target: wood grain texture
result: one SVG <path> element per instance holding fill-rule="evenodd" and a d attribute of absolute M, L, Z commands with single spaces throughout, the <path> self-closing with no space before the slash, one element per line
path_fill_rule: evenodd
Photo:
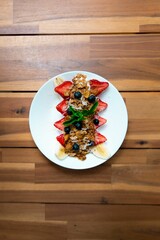
<path fill-rule="evenodd" d="M 160 198 L 160 192 L 159 179 L 160 171 L 158 162 L 160 153 L 160 149 L 121 149 L 111 160 L 99 167 L 85 171 L 76 172 L 72 170 L 64 169 L 48 161 L 47 159 L 40 155 L 38 149 L 1 148 L 2 162 L 0 163 L 1 173 L 0 194 L 0 202 L 7 202 L 20 203 L 33 202 L 37 203 L 41 202 L 56 203 L 84 203 L 93 204 L 97 203 L 102 204 L 155 204 L 159 204 Z M 29 181 L 27 175 L 34 164 L 35 164 L 34 173 L 32 172 L 32 176 L 35 175 L 35 180 Z M 47 210 L 48 214 L 51 210 Z M 24 210 L 20 207 L 21 211 Z M 24 152 L 22 157 L 23 150 Z"/>
<path fill-rule="evenodd" d="M 65 183 L 69 182 L 76 183 L 110 183 L 111 181 L 111 165 L 110 167 L 107 163 L 105 167 L 104 166 L 100 166 L 100 167 L 96 169 L 92 169 L 89 171 L 85 171 L 83 172 L 79 171 L 77 172 L 70 170 L 69 171 L 65 169 L 63 170 L 56 166 L 54 168 L 50 166 L 53 164 L 51 163 L 46 162 L 45 164 L 43 163 L 39 163 L 36 165 L 35 174 L 36 183 L 61 183 L 65 182 Z"/>
<path fill-rule="evenodd" d="M 160 26 L 160 8 L 158 0 L 153 0 L 152 3 L 148 0 L 144 1 L 140 0 L 133 1 L 121 0 L 123 1 L 113 0 L 115 1 L 107 0 L 93 0 L 95 1 L 87 0 L 77 1 L 70 0 L 66 2 L 65 0 L 60 1 L 52 0 L 45 2 L 42 0 L 35 1 L 27 0 L 29 1 L 13 0 L 3 0 L 0 4 L 3 13 L 0 20 L 0 34 L 44 34 L 48 33 L 52 34 L 77 33 L 129 33 L 137 33 L 143 31 L 145 25 L 145 32 L 155 32 L 153 25 Z"/>
<path fill-rule="evenodd" d="M 78 35 L 46 36 L 4 36 L 0 38 L 0 90 L 3 91 L 31 91 L 38 90 L 40 86 L 50 78 L 60 73 L 77 69 L 95 72 L 109 80 L 112 83 L 121 91 L 159 91 L 160 89 L 159 79 L 160 51 L 160 39 L 159 35 L 154 35 L 149 35 Z"/>
<path fill-rule="evenodd" d="M 1 239 L 16 240 L 22 239 L 25 240 L 35 239 L 36 240 L 41 240 L 45 238 L 47 240 L 58 240 L 56 239 L 62 240 L 66 239 L 67 235 L 67 230 L 65 222 L 46 222 L 48 221 L 43 222 L 33 221 L 34 222 L 28 221 L 18 221 L 12 220 L 14 221 L 4 220 L 0 220 L 0 230 L 1 228 L 0 235 Z"/>
<path fill-rule="evenodd" d="M 124 148 L 134 148 L 132 147 L 141 148 L 160 148 L 160 112 L 158 111 L 160 103 L 160 92 L 132 93 L 122 92 L 122 95 L 125 100 L 127 106 L 129 118 L 129 125 L 127 135 L 123 145 Z M 2 98 L 3 104 L 1 109 L 0 128 L 1 135 L 0 138 L 0 147 L 36 147 L 32 139 L 29 128 L 28 119 L 28 115 L 30 104 L 33 98 L 34 94 L 32 93 L 6 93 L 6 98 L 4 98 L 4 94 L 2 92 L 0 95 L 0 101 Z"/>
<path fill-rule="evenodd" d="M 133 165 L 117 164 L 112 166 L 112 184 L 125 183 L 129 184 L 142 185 L 159 186 L 160 167 L 156 165 L 140 165 L 142 166 Z"/>
<path fill-rule="evenodd" d="M 150 164 L 159 165 L 160 163 L 160 158 L 159 160 L 160 153 L 160 149 L 121 149 L 113 156 L 112 161 L 108 161 L 106 165 L 115 164 L 138 164 L 136 165 L 143 164 Z M 1 148 L 0 150 L 1 162 L 8 163 L 36 163 L 36 166 L 44 164 L 44 165 L 47 164 L 48 166 L 48 159 L 36 148 Z M 68 175 L 70 175 L 71 171 L 70 172 L 69 170 Z M 66 171 L 63 168 L 64 172 Z"/>
<path fill-rule="evenodd" d="M 77 204 L 73 205 L 61 204 L 46 204 L 45 211 L 45 216 L 46 220 L 52 220 L 57 221 L 55 220 L 64 221 L 77 221 L 81 222 L 85 221 L 85 222 L 89 221 L 89 218 L 92 222 L 96 222 L 101 221 L 99 222 L 108 221 L 136 221 L 134 220 L 143 221 L 147 221 L 152 220 L 159 221 L 160 219 L 160 206 L 150 206 L 128 205 L 109 205 L 105 204 L 97 205 L 98 204 L 93 205 L 89 205 Z"/>
<path fill-rule="evenodd" d="M 140 58 L 148 58 L 159 57 L 160 51 L 160 49 L 157 44 L 159 41 L 159 35 L 147 35 L 147 38 L 143 35 L 138 35 L 140 36 L 134 35 L 128 35 L 127 40 L 125 35 L 117 36 L 116 37 L 111 35 L 109 36 L 99 36 L 95 35 L 97 36 L 91 36 L 90 40 L 91 40 L 90 54 L 91 58 L 95 59 L 98 58 L 110 58 L 115 57 L 126 58 L 135 58 L 133 57 Z M 153 42 L 153 45 L 151 45 L 151 42 Z"/>
<path fill-rule="evenodd" d="M 41 204 L 25 203 L 0 203 L 0 220 L 7 220 L 26 221 L 44 221 L 45 219 L 45 204 Z"/>
<path fill-rule="evenodd" d="M 46 19 L 57 18 L 59 16 L 64 18 L 69 17 L 75 18 L 79 16 L 84 17 L 93 17 L 93 15 L 96 17 L 109 16 L 113 16 L 117 14 L 121 16 L 140 16 L 138 15 L 145 16 L 159 16 L 160 7 L 157 0 L 153 0 L 151 5 L 149 0 L 145 1 L 145 3 L 136 0 L 134 4 L 132 4 L 131 1 L 122 0 L 120 3 L 118 0 L 111 1 L 111 0 L 104 1 L 106 0 L 95 1 L 87 0 L 88 1 L 82 0 L 80 5 L 79 2 L 70 0 L 67 3 L 63 0 L 60 2 L 48 0 L 48 5 L 41 0 L 36 1 L 32 1 L 30 5 L 31 1 L 23 2 L 19 0 L 14 0 L 15 14 L 15 22 L 21 22 L 32 21 L 43 20 L 46 14 Z M 23 8 L 28 15 L 24 17 Z M 34 15 L 35 10 L 37 14 Z M 43 17 L 42 13 L 43 10 Z"/>
<path fill-rule="evenodd" d="M 0 99 L 1 105 L 0 118 L 6 117 L 7 118 L 28 118 L 29 115 L 29 111 L 31 103 L 35 94 L 28 93 L 30 94 L 24 93 L 26 94 L 22 93 L 15 94 L 9 93 L 0 93 Z M 24 95 L 25 97 L 25 103 L 24 100 Z M 23 104 L 24 101 L 24 106 L 22 106 Z"/>
<path fill-rule="evenodd" d="M 20 118 L 16 119 L 17 118 L 1 118 L 0 121 L 0 129 L 1 134 L 0 139 L 1 145 L 2 147 L 6 146 L 19 147 L 17 146 L 24 147 L 28 147 L 30 146 L 35 147 L 29 128 L 28 119 L 24 118 L 25 119 Z"/>
<path fill-rule="evenodd" d="M 145 25 L 141 25 L 140 28 L 140 32 L 146 33 L 147 32 L 152 32 L 152 31 L 156 33 L 156 32 L 159 33 L 160 31 L 160 24 L 143 24 Z"/>
<path fill-rule="evenodd" d="M 0 151 L 1 158 L 1 162 L 12 163 L 46 163 L 44 162 L 48 161 L 42 153 L 36 148 L 1 148 Z M 151 158 L 149 159 L 153 161 L 156 159 L 152 156 L 156 155 L 154 154 L 152 154 Z"/>
<path fill-rule="evenodd" d="M 18 182 L 34 182 L 35 180 L 35 165 L 32 163 L 22 163 L 24 164 L 16 163 L 11 163 L 13 164 L 5 163 L 0 163 L 0 180 L 1 182 L 5 181 Z"/>
<path fill-rule="evenodd" d="M 66 0 L 45 0 L 0 0 L 0 7 L 1 11 L 0 19 L 0 148 L 0 239 L 13 240 L 101 240 L 159 240 L 160 234 L 160 95 L 160 0 L 154 0 L 93 0 Z M 49 161 L 37 148 L 31 136 L 28 119 L 30 106 L 36 92 L 48 79 L 60 73 L 73 70 L 84 70 L 96 73 L 106 78 L 120 91 L 127 106 L 129 122 L 126 138 L 118 152 L 107 162 L 95 168 L 81 171 L 77 171 L 62 168 Z"/>
<path fill-rule="evenodd" d="M 0 184 L 0 202 L 30 202 L 39 203 L 37 202 L 46 203 L 100 203 L 104 203 L 111 202 L 112 197 L 111 184 L 99 184 L 93 183 L 89 184 L 85 183 L 66 183 L 68 184 L 62 183 L 51 183 L 47 184 L 41 183 L 43 184 L 19 183 L 3 182 L 4 185 Z"/>
<path fill-rule="evenodd" d="M 147 204 L 155 205 L 159 205 L 160 199 L 160 188 L 157 186 L 149 186 L 139 185 L 137 188 L 137 185 L 123 184 L 114 184 L 114 186 L 110 184 L 95 184 L 97 183 L 89 184 L 78 184 L 74 183 L 68 184 L 34 184 L 26 184 L 10 183 L 9 187 L 7 183 L 3 183 L 3 187 L 0 185 L 0 193 L 1 197 L 0 202 L 24 203 L 28 202 L 37 203 L 63 203 L 95 204 L 126 204 L 149 205 Z"/>
<path fill-rule="evenodd" d="M 1 14 L 0 19 L 0 26 L 3 26 L 12 25 L 13 21 L 13 0 L 1 0 L 0 3 Z"/>
<path fill-rule="evenodd" d="M 129 236 L 130 240 L 138 239 L 149 240 L 153 237 L 154 240 L 158 240 L 159 238 L 159 231 L 160 223 L 158 222 L 153 221 L 149 222 L 138 222 L 140 221 L 132 222 L 105 222 L 105 221 L 101 223 L 97 222 L 93 222 L 92 221 L 88 222 L 82 222 L 70 223 L 69 226 L 69 232 L 70 234 L 68 239 L 70 240 L 77 239 L 91 239 L 102 240 L 109 239 L 117 240 L 120 236 L 122 240 L 123 239 L 127 240 Z"/>
<path fill-rule="evenodd" d="M 110 205 L 102 204 L 98 205 L 96 204 L 92 205 L 76 204 L 45 204 L 23 203 L 0 203 L 0 213 L 1 227 L 4 227 L 2 232 L 10 239 L 10 235 L 7 231 L 5 224 L 11 224 L 11 232 L 15 231 L 15 235 L 18 239 L 19 233 L 23 240 L 22 231 L 24 231 L 23 224 L 26 224 L 26 231 L 36 235 L 37 236 L 35 224 L 41 226 L 41 232 L 46 238 L 46 234 L 50 232 L 48 228 L 44 230 L 44 222 L 46 227 L 50 223 L 53 227 L 54 235 L 62 232 L 60 236 L 62 237 L 66 227 L 66 238 L 64 235 L 64 239 L 116 239 L 120 236 L 126 239 L 131 234 L 139 239 L 149 239 L 150 235 L 154 239 L 158 239 L 159 233 L 158 226 L 159 228 L 160 215 L 159 206 L 147 206 L 125 205 Z M 15 220 L 18 227 L 20 221 L 21 230 L 20 232 L 13 228 L 13 221 L 15 227 Z M 33 223 L 32 230 L 28 227 Z M 60 227 L 65 226 L 60 232 Z M 120 231 L 122 227 L 125 232 Z M 57 224 L 58 228 L 54 228 Z M 115 234 L 117 230 L 119 234 Z"/>
<path fill-rule="evenodd" d="M 159 32 L 160 26 L 160 19 L 159 17 L 129 16 L 109 16 L 105 17 L 95 17 L 91 18 L 87 17 L 79 18 L 81 17 L 74 18 L 70 18 L 66 19 L 62 18 L 51 20 L 39 21 L 38 26 L 34 25 L 29 28 L 28 26 L 28 31 L 37 31 L 35 30 L 39 25 L 39 32 L 45 34 L 52 34 L 54 30 L 55 35 L 56 34 L 61 34 L 62 32 L 68 34 L 68 33 L 73 34 L 77 34 L 81 33 L 85 34 L 92 33 L 128 33 L 138 33 L 142 32 L 149 33 L 155 33 Z M 14 35 L 14 31 L 17 29 L 22 32 L 23 28 L 20 29 L 20 25 L 16 24 L 15 28 L 5 29 L 7 28 L 0 28 L 0 33 L 7 32 L 9 32 L 9 29 Z"/>

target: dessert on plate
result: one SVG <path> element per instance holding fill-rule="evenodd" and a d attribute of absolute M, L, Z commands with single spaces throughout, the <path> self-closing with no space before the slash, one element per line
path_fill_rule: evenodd
<path fill-rule="evenodd" d="M 99 112 L 103 111 L 108 107 L 107 103 L 102 101 L 99 97 L 100 94 L 108 88 L 109 84 L 108 82 L 102 82 L 95 79 L 87 80 L 87 76 L 79 73 L 70 81 L 57 78 L 54 81 L 55 86 L 54 90 L 64 99 L 55 107 L 63 116 L 62 118 L 54 123 L 55 127 L 62 131 L 60 135 L 56 137 L 61 146 L 56 155 L 59 159 L 63 159 L 68 156 L 72 157 L 76 157 L 81 160 L 85 160 L 88 153 L 92 153 L 97 156 L 104 159 L 108 157 L 108 151 L 103 143 L 107 140 L 105 136 L 100 133 L 97 129 L 102 125 L 106 124 L 107 120 L 99 115 Z"/>

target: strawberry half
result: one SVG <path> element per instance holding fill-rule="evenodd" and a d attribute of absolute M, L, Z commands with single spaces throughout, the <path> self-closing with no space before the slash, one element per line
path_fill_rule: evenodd
<path fill-rule="evenodd" d="M 65 145 L 65 143 L 64 134 L 62 134 L 56 137 L 56 138 L 59 143 L 63 146 Z"/>
<path fill-rule="evenodd" d="M 107 140 L 105 136 L 104 136 L 98 132 L 95 132 L 95 145 L 97 145 L 106 141 Z M 56 138 L 59 143 L 63 146 L 65 145 L 65 143 L 64 134 L 62 134 L 56 137 Z"/>
<path fill-rule="evenodd" d="M 63 131 L 64 129 L 64 125 L 63 124 L 65 120 L 65 118 L 63 118 L 59 120 L 54 123 L 54 126 L 60 130 Z M 107 121 L 107 120 L 98 115 L 95 115 L 95 118 L 99 120 L 99 124 L 97 125 L 95 125 L 95 127 L 96 129 L 101 126 L 105 124 Z"/>
<path fill-rule="evenodd" d="M 96 127 L 97 128 L 105 124 L 107 121 L 106 119 L 101 117 L 102 116 L 96 115 L 95 114 L 95 119 L 98 119 L 99 120 L 99 124 L 94 126 Z"/>
<path fill-rule="evenodd" d="M 96 110 L 98 112 L 100 112 L 104 110 L 108 107 L 108 104 L 107 103 L 102 101 L 103 100 L 98 99 L 98 106 Z"/>
<path fill-rule="evenodd" d="M 71 87 L 73 83 L 70 81 L 64 81 L 64 82 L 56 87 L 55 88 L 54 90 L 64 98 L 68 98 L 69 96 L 69 92 Z"/>
<path fill-rule="evenodd" d="M 56 108 L 61 114 L 66 115 L 67 107 L 67 105 L 68 101 L 64 99 L 64 100 L 61 101 L 56 107 Z"/>
<path fill-rule="evenodd" d="M 61 101 L 56 107 L 56 108 L 61 114 L 66 115 L 68 101 L 64 99 L 64 100 Z M 98 112 L 100 112 L 106 109 L 108 105 L 108 104 L 99 99 L 98 100 L 98 106 L 96 110 Z"/>
<path fill-rule="evenodd" d="M 95 95 L 96 96 L 103 92 L 109 85 L 109 83 L 107 82 L 102 82 L 95 79 L 93 79 L 89 81 L 90 85 L 91 93 Z"/>
<path fill-rule="evenodd" d="M 64 130 L 64 125 L 63 124 L 65 120 L 65 118 L 64 118 L 60 119 L 60 120 L 55 122 L 54 125 L 55 127 L 62 131 Z"/>
<path fill-rule="evenodd" d="M 95 145 L 97 145 L 106 141 L 107 140 L 106 137 L 98 132 L 95 132 Z"/>

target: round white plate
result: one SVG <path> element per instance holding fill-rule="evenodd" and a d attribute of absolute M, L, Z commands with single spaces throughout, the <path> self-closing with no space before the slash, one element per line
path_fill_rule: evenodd
<path fill-rule="evenodd" d="M 70 72 L 66 72 L 52 78 L 45 83 L 39 90 L 36 94 L 32 102 L 29 115 L 29 124 L 31 133 L 36 145 L 39 149 L 48 159 L 57 164 L 63 167 L 74 169 L 86 169 L 94 167 L 99 165 L 103 163 L 113 156 L 117 151 L 120 147 L 125 137 L 127 129 L 128 123 L 128 119 L 127 110 L 124 102 L 122 97 L 116 88 L 107 80 L 100 76 L 96 74 L 90 72 L 82 71 L 74 71 Z M 60 135 L 62 132 L 54 127 L 54 123 L 59 120 L 63 117 L 56 109 L 56 105 L 63 99 L 54 91 L 54 84 L 53 80 L 57 77 L 61 77 L 65 80 L 72 80 L 77 73 L 81 73 L 87 75 L 88 80 L 92 79 L 96 79 L 100 81 L 108 81 L 110 86 L 98 97 L 103 101 L 108 102 L 108 108 L 100 114 L 102 117 L 107 119 L 107 123 L 99 128 L 98 127 L 98 131 L 105 136 L 106 136 L 107 140 L 105 144 L 107 149 L 109 153 L 108 159 L 102 159 L 98 158 L 91 153 L 87 155 L 87 159 L 83 161 L 76 159 L 78 158 L 68 157 L 63 160 L 58 159 L 54 153 L 58 151 L 60 144 L 56 141 L 56 136 Z"/>

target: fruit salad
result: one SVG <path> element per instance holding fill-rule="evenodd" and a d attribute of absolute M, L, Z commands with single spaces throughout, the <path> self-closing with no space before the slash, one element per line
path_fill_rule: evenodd
<path fill-rule="evenodd" d="M 101 134 L 97 131 L 98 128 L 106 123 L 107 120 L 98 115 L 98 113 L 106 109 L 108 105 L 99 98 L 99 96 L 102 92 L 108 88 L 109 84 L 108 82 L 102 82 L 95 79 L 87 80 L 87 76 L 79 73 L 70 81 L 64 81 L 56 78 L 56 86 L 54 90 L 64 99 L 55 107 L 63 116 L 60 120 L 54 123 L 55 127 L 63 132 L 57 137 L 57 141 L 62 145 L 61 152 L 63 148 L 64 155 L 67 156 L 76 157 L 81 160 L 85 160 L 88 153 L 92 152 L 94 153 L 97 146 L 103 143 L 107 140 L 106 137 Z"/>

